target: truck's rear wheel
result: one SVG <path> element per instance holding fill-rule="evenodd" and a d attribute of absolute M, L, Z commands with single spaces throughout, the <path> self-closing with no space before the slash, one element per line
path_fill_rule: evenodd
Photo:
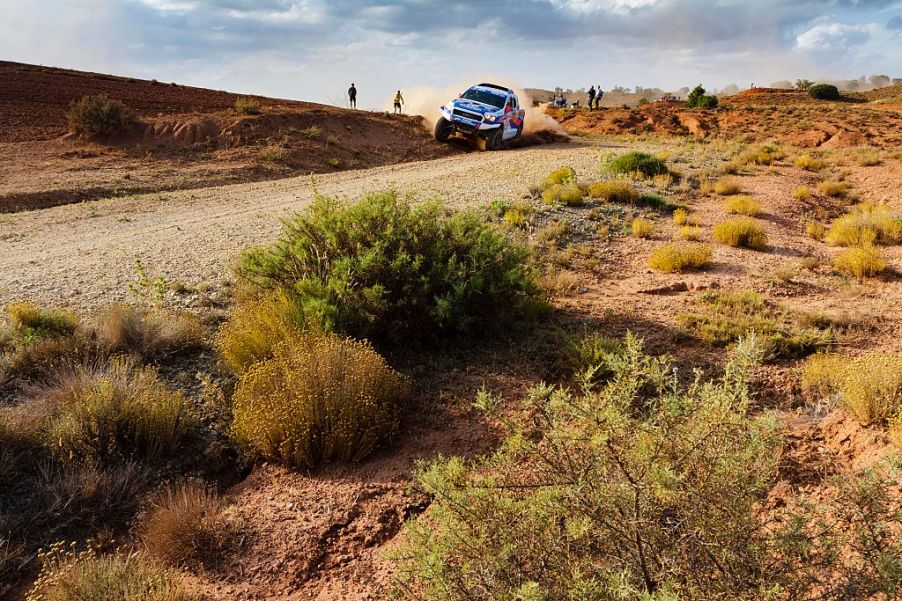
<path fill-rule="evenodd" d="M 444 143 L 447 142 L 452 132 L 452 125 L 443 117 L 439 117 L 435 127 L 434 134 L 436 141 Z"/>

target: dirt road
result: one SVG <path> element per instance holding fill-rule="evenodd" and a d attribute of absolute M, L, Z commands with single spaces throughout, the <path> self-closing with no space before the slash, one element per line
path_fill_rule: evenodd
<path fill-rule="evenodd" d="M 282 180 L 88 202 L 37 211 L 0 216 L 0 305 L 20 297 L 82 309 L 129 297 L 128 284 L 136 278 L 135 259 L 141 259 L 151 276 L 163 275 L 171 282 L 216 284 L 230 274 L 229 264 L 244 247 L 268 242 L 279 233 L 279 218 L 303 209 L 312 200 L 313 190 L 309 176 Z M 442 198 L 451 207 L 483 206 L 498 198 L 513 200 L 526 193 L 528 187 L 562 164 L 572 164 L 581 174 L 595 171 L 600 155 L 599 146 L 576 143 L 490 153 L 474 153 L 435 160 L 317 176 L 316 185 L 322 194 L 356 197 L 367 192 L 391 188 L 415 194 L 416 199 Z"/>

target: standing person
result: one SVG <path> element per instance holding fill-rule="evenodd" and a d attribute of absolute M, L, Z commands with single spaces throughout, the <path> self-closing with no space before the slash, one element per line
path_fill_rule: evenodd
<path fill-rule="evenodd" d="M 353 82 L 348 90 L 349 102 L 349 108 L 356 109 L 357 90 Z"/>
<path fill-rule="evenodd" d="M 394 98 L 394 112 L 399 115 L 402 111 L 402 105 L 404 101 L 402 94 L 400 90 L 398 90 Z"/>
<path fill-rule="evenodd" d="M 590 111 L 593 110 L 593 106 L 595 101 L 596 91 L 594 86 L 590 86 L 587 94 L 588 98 L 587 104 Z"/>
<path fill-rule="evenodd" d="M 595 107 L 596 109 L 600 109 L 600 104 L 604 93 L 600 85 L 600 83 L 598 86 L 596 95 L 595 100 Z"/>

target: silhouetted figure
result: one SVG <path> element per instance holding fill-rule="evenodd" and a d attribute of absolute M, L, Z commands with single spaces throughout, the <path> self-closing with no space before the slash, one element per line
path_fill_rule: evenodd
<path fill-rule="evenodd" d="M 349 102 L 349 108 L 356 109 L 357 90 L 353 82 L 348 90 Z"/>
<path fill-rule="evenodd" d="M 587 95 L 588 96 L 587 105 L 590 111 L 593 110 L 594 105 L 596 96 L 596 91 L 594 86 L 590 86 Z"/>
<path fill-rule="evenodd" d="M 394 98 L 394 112 L 399 115 L 402 111 L 402 105 L 404 101 L 402 94 L 400 90 L 398 90 Z"/>

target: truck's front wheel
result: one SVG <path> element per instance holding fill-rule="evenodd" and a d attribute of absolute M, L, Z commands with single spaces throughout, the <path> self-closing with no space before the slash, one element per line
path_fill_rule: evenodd
<path fill-rule="evenodd" d="M 486 150 L 493 151 L 500 150 L 503 138 L 503 128 L 499 127 L 492 131 L 487 135 L 485 144 Z"/>
<path fill-rule="evenodd" d="M 434 134 L 436 141 L 443 143 L 448 140 L 452 132 L 452 125 L 443 117 L 439 117 L 435 127 Z"/>

